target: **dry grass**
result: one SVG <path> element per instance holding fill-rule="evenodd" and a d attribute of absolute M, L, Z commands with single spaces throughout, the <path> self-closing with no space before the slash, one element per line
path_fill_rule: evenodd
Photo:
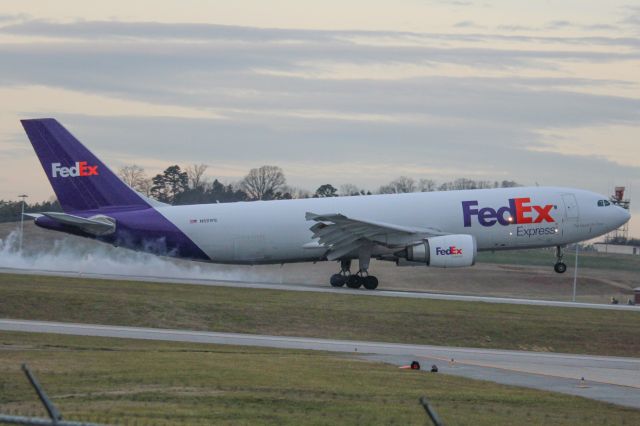
<path fill-rule="evenodd" d="M 348 357 L 316 352 L 96 338 L 15 333 L 0 333 L 0 412 L 26 415 L 45 415 L 19 369 L 20 363 L 27 362 L 67 419 L 130 425 L 211 424 L 425 424 L 426 417 L 417 399 L 426 394 L 446 424 L 469 425 L 551 424 L 558 425 L 587 424 L 640 424 L 640 411 L 565 395 L 513 387 L 443 375 L 400 370 L 393 366 L 352 359 Z"/>
<path fill-rule="evenodd" d="M 120 325 L 298 336 L 508 349 L 525 349 L 542 348 L 556 352 L 629 356 L 637 356 L 640 350 L 637 328 L 640 312 L 566 308 L 395 298 L 362 297 L 353 295 L 327 294 L 201 286 L 18 275 L 0 275 L 0 317 Z"/>

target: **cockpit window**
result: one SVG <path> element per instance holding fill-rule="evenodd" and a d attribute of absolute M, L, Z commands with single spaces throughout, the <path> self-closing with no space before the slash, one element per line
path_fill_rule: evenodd
<path fill-rule="evenodd" d="M 604 204 L 605 206 L 609 206 L 611 203 L 609 201 L 605 200 L 604 199 Z"/>
<path fill-rule="evenodd" d="M 607 200 L 598 200 L 597 205 L 600 207 L 606 206 L 610 206 L 612 204 Z"/>

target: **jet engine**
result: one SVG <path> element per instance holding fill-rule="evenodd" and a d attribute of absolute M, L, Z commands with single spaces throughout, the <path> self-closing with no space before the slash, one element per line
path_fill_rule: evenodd
<path fill-rule="evenodd" d="M 451 235 L 439 236 L 426 239 L 420 244 L 407 247 L 405 256 L 407 261 L 425 264 L 432 267 L 446 268 L 474 266 L 477 253 L 477 246 L 475 238 L 471 235 L 461 234 L 459 235 Z"/>

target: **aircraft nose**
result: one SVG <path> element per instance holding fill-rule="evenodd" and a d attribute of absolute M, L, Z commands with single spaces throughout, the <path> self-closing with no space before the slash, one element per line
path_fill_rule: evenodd
<path fill-rule="evenodd" d="M 619 221 L 619 226 L 623 225 L 629 221 L 631 216 L 629 210 L 618 207 L 616 208 L 617 212 L 617 217 Z"/>
<path fill-rule="evenodd" d="M 624 223 L 628 222 L 630 220 L 631 216 L 630 211 L 625 209 L 624 212 Z"/>

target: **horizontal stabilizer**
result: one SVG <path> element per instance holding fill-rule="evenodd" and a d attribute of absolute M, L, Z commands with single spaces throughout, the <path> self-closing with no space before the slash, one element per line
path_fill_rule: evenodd
<path fill-rule="evenodd" d="M 95 235 L 107 235 L 115 232 L 116 222 L 115 224 L 115 219 L 102 215 L 95 216 L 88 218 L 77 216 L 59 212 L 42 212 L 39 217 L 44 216 L 59 223 L 77 228 L 85 232 Z"/>
<path fill-rule="evenodd" d="M 39 213 L 23 213 L 23 216 L 26 217 L 33 219 L 36 219 L 43 216 L 43 214 Z"/>

